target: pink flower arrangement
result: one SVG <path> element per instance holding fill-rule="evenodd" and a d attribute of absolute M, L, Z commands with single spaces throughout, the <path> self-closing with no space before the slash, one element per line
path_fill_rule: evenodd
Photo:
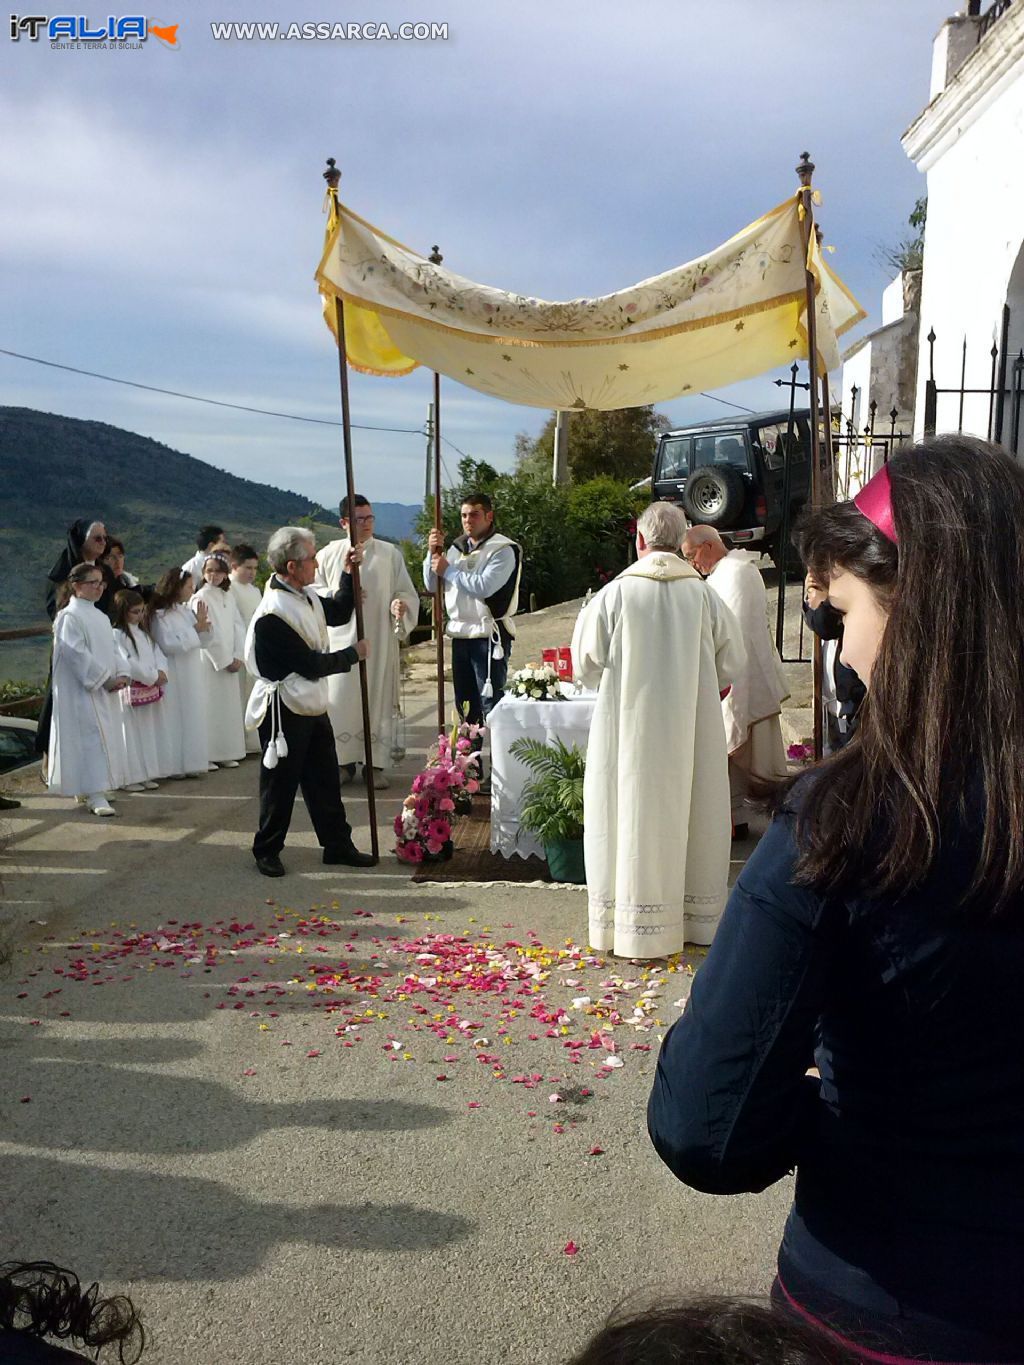
<path fill-rule="evenodd" d="M 439 734 L 436 748 L 428 756 L 426 768 L 414 777 L 410 792 L 393 824 L 396 837 L 395 853 L 399 859 L 411 864 L 421 863 L 426 856 L 439 856 L 451 838 L 454 815 L 470 808 L 472 795 L 479 790 L 478 771 L 479 756 L 472 747 L 485 733 L 484 727 L 462 723 L 449 735 Z"/>

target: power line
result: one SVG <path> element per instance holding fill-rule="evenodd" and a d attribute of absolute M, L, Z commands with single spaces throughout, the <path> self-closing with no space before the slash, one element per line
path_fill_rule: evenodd
<path fill-rule="evenodd" d="M 701 391 L 698 395 L 712 400 L 742 411 L 750 413 L 757 411 L 722 398 L 714 394 Z"/>
<path fill-rule="evenodd" d="M 99 373 L 0 348 L 0 354 L 64 371 L 150 392 L 229 409 L 290 420 L 340 428 L 342 423 L 336 420 L 320 419 L 272 410 L 267 410 L 217 399 L 185 393 Z M 387 432 L 403 434 L 422 434 L 422 429 L 398 428 L 351 423 L 353 429 Z"/>

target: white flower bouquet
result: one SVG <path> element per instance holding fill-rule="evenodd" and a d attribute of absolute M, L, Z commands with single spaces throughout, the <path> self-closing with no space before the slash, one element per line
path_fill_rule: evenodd
<path fill-rule="evenodd" d="M 540 701 L 560 701 L 564 699 L 557 670 L 548 664 L 530 664 L 512 673 L 506 683 L 506 694 L 518 698 Z"/>

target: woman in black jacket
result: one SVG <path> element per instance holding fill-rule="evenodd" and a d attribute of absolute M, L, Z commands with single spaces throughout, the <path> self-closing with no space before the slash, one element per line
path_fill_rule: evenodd
<path fill-rule="evenodd" d="M 649 1130 L 661 1157 L 683 1182 L 710 1193 L 758 1192 L 796 1168 L 795 1198 L 780 1250 L 774 1298 L 787 1311 L 828 1329 L 870 1361 L 1021 1362 L 1024 1358 L 1024 692 L 1024 470 L 994 446 L 966 437 L 942 437 L 896 455 L 855 500 L 811 514 L 800 535 L 804 561 L 844 617 L 843 657 L 868 687 L 853 742 L 795 782 L 737 883 L 683 1016 L 665 1038 L 649 1108 Z"/>

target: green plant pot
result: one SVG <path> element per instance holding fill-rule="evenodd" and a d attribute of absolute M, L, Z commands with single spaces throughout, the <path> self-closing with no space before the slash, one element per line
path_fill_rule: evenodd
<path fill-rule="evenodd" d="M 551 878 L 556 881 L 581 884 L 585 883 L 584 845 L 582 838 L 577 839 L 562 839 L 544 843 L 544 850 Z"/>

